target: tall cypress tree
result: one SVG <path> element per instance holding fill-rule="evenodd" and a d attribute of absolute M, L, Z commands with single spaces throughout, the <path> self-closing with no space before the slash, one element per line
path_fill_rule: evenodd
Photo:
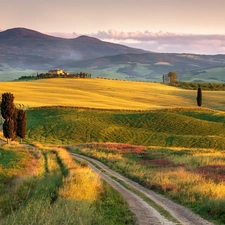
<path fill-rule="evenodd" d="M 21 109 L 18 110 L 17 123 L 17 129 L 16 133 L 18 137 L 19 136 L 21 138 L 21 142 L 22 144 L 22 140 L 25 136 L 26 132 L 26 111 L 25 111 Z"/>
<path fill-rule="evenodd" d="M 197 105 L 200 107 L 202 104 L 202 94 L 201 87 L 198 87 L 197 94 Z"/>
<path fill-rule="evenodd" d="M 6 139 L 7 137 L 7 144 L 9 140 L 10 139 L 15 139 L 16 137 L 16 131 L 15 127 L 16 125 L 15 121 L 15 117 L 17 117 L 16 109 L 14 105 L 14 98 L 13 94 L 9 93 L 3 93 L 2 96 L 1 108 L 1 112 L 2 116 L 5 120 L 3 124 L 3 133 L 5 137 Z"/>
<path fill-rule="evenodd" d="M 14 121 L 11 119 L 7 120 L 5 120 L 3 124 L 3 132 L 4 136 L 7 140 L 7 144 L 9 141 L 9 139 L 13 138 L 15 135 Z"/>
<path fill-rule="evenodd" d="M 18 109 L 16 108 L 14 108 L 14 112 L 11 119 L 13 120 L 14 124 L 14 132 L 12 138 L 12 140 L 15 140 L 17 136 L 17 128 L 18 124 L 17 126 L 18 113 Z"/>
<path fill-rule="evenodd" d="M 14 103 L 14 98 L 13 94 L 9 93 L 3 93 L 2 96 L 1 111 L 2 117 L 6 120 L 8 120 L 13 117 L 14 111 L 15 110 Z"/>

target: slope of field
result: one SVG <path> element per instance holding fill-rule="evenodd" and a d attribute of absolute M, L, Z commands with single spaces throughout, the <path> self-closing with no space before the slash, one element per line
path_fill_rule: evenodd
<path fill-rule="evenodd" d="M 141 113 L 121 112 L 90 110 L 62 109 L 40 109 L 38 110 L 29 110 L 27 116 L 28 118 L 27 141 L 33 143 L 39 143 L 63 145 L 91 142 L 109 142 L 126 143 L 138 145 L 153 146 L 170 146 L 194 148 L 208 148 L 225 149 L 225 128 L 224 124 L 225 118 L 225 113 L 215 113 L 208 111 L 190 111 L 190 115 L 186 112 L 177 111 L 171 112 L 165 112 L 157 111 Z"/>
<path fill-rule="evenodd" d="M 196 91 L 184 90 L 157 83 L 139 82 L 129 82 L 116 80 L 94 79 L 64 79 L 57 78 L 55 79 L 49 79 L 20 82 L 1 82 L 1 93 L 10 92 L 14 94 L 15 98 L 14 102 L 18 105 L 19 104 L 26 108 L 42 106 L 72 106 L 96 108 L 109 109 L 122 109 L 143 110 L 180 107 L 196 107 Z M 203 91 L 203 107 L 219 110 L 225 110 L 225 106 L 224 102 L 225 96 L 225 92 L 221 91 L 222 92 Z"/>

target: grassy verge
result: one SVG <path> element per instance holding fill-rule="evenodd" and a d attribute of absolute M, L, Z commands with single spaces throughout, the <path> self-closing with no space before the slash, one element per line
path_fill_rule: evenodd
<path fill-rule="evenodd" d="M 121 144 L 93 144 L 80 147 L 73 147 L 75 152 L 93 157 L 103 162 L 113 169 L 121 173 L 148 188 L 156 191 L 191 209 L 195 212 L 208 220 L 213 220 L 217 224 L 225 224 L 224 215 L 224 207 L 223 207 L 225 195 L 225 179 L 224 175 L 225 169 L 225 165 L 224 161 L 225 157 L 224 152 L 214 150 L 200 149 L 161 148 L 154 148 Z"/>
<path fill-rule="evenodd" d="M 120 195 L 110 186 L 105 182 L 104 183 L 104 190 L 101 195 L 99 199 L 99 201 L 97 201 L 95 205 L 98 212 L 99 219 L 100 220 L 95 223 L 96 225 L 100 224 L 115 225 L 113 224 L 122 225 L 127 224 L 132 225 L 136 224 L 136 220 L 133 213 L 128 209 L 128 205 Z"/>
<path fill-rule="evenodd" d="M 127 205 L 122 198 L 116 191 L 100 181 L 99 177 L 83 164 L 81 165 L 75 163 L 68 153 L 62 149 L 50 149 L 20 150 L 0 149 L 1 156 L 0 167 L 0 180 L 1 185 L 0 200 L 1 207 L 0 212 L 0 225 L 11 224 L 16 224 L 20 225 L 27 224 L 103 224 L 112 224 L 112 221 L 120 221 L 120 224 L 134 224 L 135 220 L 132 213 L 128 209 Z M 119 213 L 119 211 L 124 215 L 122 219 Z M 4 178 L 2 174 L 5 174 Z"/>

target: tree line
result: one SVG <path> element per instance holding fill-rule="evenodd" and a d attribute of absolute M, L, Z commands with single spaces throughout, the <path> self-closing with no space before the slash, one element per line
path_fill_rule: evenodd
<path fill-rule="evenodd" d="M 91 78 L 91 74 L 90 74 L 83 72 L 79 72 L 81 73 L 67 74 L 68 75 L 64 74 L 57 74 L 41 73 L 36 75 L 22 76 L 17 79 L 19 80 L 32 80 L 39 79 L 56 78 Z"/>
<path fill-rule="evenodd" d="M 45 73 L 37 74 L 36 78 L 39 79 L 54 78 L 91 78 L 91 74 L 86 73 L 84 72 L 79 72 L 81 73 L 69 74 L 53 74 Z"/>
<path fill-rule="evenodd" d="M 198 82 L 185 82 L 178 81 L 174 82 L 169 84 L 169 85 L 180 88 L 184 89 L 193 90 L 197 90 L 200 85 L 202 89 L 202 90 L 213 91 L 225 91 L 225 83 L 214 83 Z"/>
<path fill-rule="evenodd" d="M 21 142 L 22 144 L 22 140 L 25 136 L 26 132 L 26 111 L 22 109 L 17 109 L 14 104 L 14 98 L 13 94 L 9 93 L 3 93 L 2 95 L 1 110 L 1 114 L 4 119 L 3 128 L 3 132 L 4 136 L 7 140 L 7 144 L 11 140 L 15 140 L 17 136 L 21 138 Z"/>

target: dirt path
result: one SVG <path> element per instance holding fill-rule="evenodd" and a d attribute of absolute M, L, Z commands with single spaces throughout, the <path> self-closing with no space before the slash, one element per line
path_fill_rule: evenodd
<path fill-rule="evenodd" d="M 188 209 L 169 200 L 163 197 L 131 180 L 117 173 L 98 161 L 94 159 L 88 157 L 75 154 L 71 153 L 72 156 L 78 159 L 84 159 L 89 161 L 89 167 L 90 167 L 119 192 L 129 204 L 130 208 L 135 214 L 137 218 L 137 223 L 141 225 L 156 225 L 160 224 L 169 225 L 176 224 L 163 217 L 160 213 L 150 206 L 142 199 L 137 195 L 127 189 L 114 180 L 108 175 L 110 175 L 122 181 L 136 189 L 144 194 L 167 211 L 183 225 L 212 225 L 214 224 L 203 219 L 199 216 L 195 214 Z M 94 166 L 90 162 L 92 162 L 109 174 L 107 175 L 99 170 Z"/>

